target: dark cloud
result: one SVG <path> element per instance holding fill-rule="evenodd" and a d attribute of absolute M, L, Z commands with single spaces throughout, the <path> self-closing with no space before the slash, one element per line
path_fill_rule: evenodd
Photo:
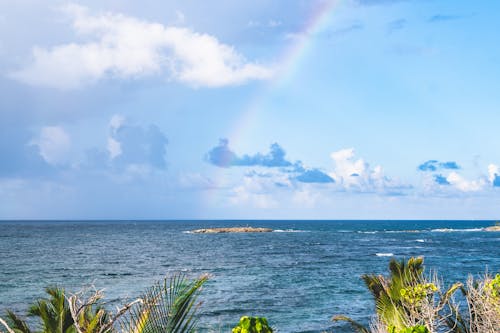
<path fill-rule="evenodd" d="M 434 180 L 437 184 L 442 185 L 450 185 L 450 183 L 445 177 L 440 174 L 434 176 Z"/>
<path fill-rule="evenodd" d="M 144 164 L 152 166 L 161 169 L 166 169 L 166 147 L 168 143 L 167 139 L 160 129 L 154 125 L 150 125 L 147 129 L 140 126 L 122 125 L 112 134 L 112 138 L 120 144 L 121 153 L 113 159 L 113 163 L 118 166 L 134 164 Z"/>
<path fill-rule="evenodd" d="M 295 178 L 297 181 L 305 183 L 334 183 L 334 179 L 325 173 L 317 169 L 309 169 L 311 170 L 306 170 Z"/>
<path fill-rule="evenodd" d="M 418 170 L 426 172 L 432 172 L 437 171 L 443 169 L 451 169 L 455 170 L 460 169 L 460 167 L 456 162 L 452 161 L 444 162 L 440 162 L 436 160 L 429 160 L 418 166 Z"/>
<path fill-rule="evenodd" d="M 258 153 L 254 155 L 250 155 L 246 154 L 240 157 L 228 148 L 229 143 L 227 139 L 221 139 L 218 146 L 214 147 L 206 154 L 205 159 L 208 162 L 219 167 L 244 166 L 282 167 L 287 167 L 292 165 L 292 163 L 285 159 L 286 152 L 278 143 L 271 144 L 269 153 L 265 154 Z"/>
<path fill-rule="evenodd" d="M 205 159 L 208 162 L 216 166 L 221 167 L 229 167 L 235 165 L 234 162 L 237 158 L 236 154 L 228 148 L 228 139 L 219 139 L 219 145 L 213 148 L 206 154 Z"/>

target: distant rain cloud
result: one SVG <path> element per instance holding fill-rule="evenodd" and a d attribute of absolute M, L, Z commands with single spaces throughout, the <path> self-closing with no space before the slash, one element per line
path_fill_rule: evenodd
<path fill-rule="evenodd" d="M 115 165 L 121 166 L 134 164 L 137 165 L 146 165 L 161 169 L 166 169 L 166 148 L 168 141 L 166 137 L 157 126 L 151 125 L 146 128 L 139 126 L 129 125 L 123 124 L 114 131 L 111 135 L 112 140 L 117 144 L 115 156 L 110 155 Z"/>
<path fill-rule="evenodd" d="M 280 167 L 287 167 L 293 164 L 285 158 L 286 152 L 279 144 L 275 143 L 270 146 L 270 151 L 266 154 L 258 153 L 251 155 L 246 154 L 242 156 L 239 156 L 228 148 L 229 142 L 227 139 L 221 139 L 218 146 L 214 147 L 206 154 L 205 159 L 208 162 L 216 166 L 221 167 L 244 166 Z"/>

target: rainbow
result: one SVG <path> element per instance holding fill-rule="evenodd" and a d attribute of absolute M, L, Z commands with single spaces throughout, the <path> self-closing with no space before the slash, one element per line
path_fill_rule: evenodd
<path fill-rule="evenodd" d="M 244 137 L 257 121 L 262 104 L 271 93 L 277 89 L 281 88 L 294 79 L 295 75 L 315 40 L 315 36 L 321 31 L 328 22 L 332 14 L 342 0 L 326 0 L 319 4 L 308 17 L 299 33 L 289 37 L 294 41 L 289 47 L 285 49 L 277 61 L 279 67 L 274 77 L 263 88 L 259 90 L 242 111 L 236 122 L 232 125 L 228 137 L 231 143 L 237 143 Z M 215 202 L 214 190 L 206 191 L 203 202 L 208 207 L 212 206 Z M 216 189 L 222 182 L 224 170 L 222 169 L 218 171 L 214 179 Z"/>

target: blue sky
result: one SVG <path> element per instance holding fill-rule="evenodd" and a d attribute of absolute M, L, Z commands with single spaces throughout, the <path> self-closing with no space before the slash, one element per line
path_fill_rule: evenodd
<path fill-rule="evenodd" d="M 500 4 L 488 1 L 392 1 L 388 0 L 234 1 L 90 1 L 80 2 L 23 0 L 0 2 L 0 218 L 115 219 L 253 219 L 260 218 L 283 219 L 497 219 L 500 212 L 500 142 L 497 129 L 500 119 L 500 54 L 498 12 Z"/>

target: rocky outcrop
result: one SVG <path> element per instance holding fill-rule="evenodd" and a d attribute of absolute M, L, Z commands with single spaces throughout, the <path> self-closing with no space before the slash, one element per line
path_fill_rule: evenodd
<path fill-rule="evenodd" d="M 244 227 L 232 227 L 228 228 L 211 228 L 192 230 L 191 233 L 253 233 L 272 232 L 273 230 L 274 229 L 266 228 Z"/>
<path fill-rule="evenodd" d="M 500 225 L 496 225 L 494 226 L 487 227 L 483 230 L 488 231 L 495 231 L 500 232 Z"/>

